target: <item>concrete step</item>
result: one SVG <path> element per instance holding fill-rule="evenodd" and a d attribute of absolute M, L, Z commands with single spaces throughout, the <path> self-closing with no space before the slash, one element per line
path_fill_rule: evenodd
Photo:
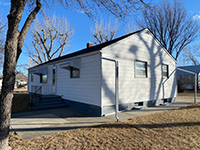
<path fill-rule="evenodd" d="M 44 95 L 40 96 L 40 98 L 36 103 L 31 109 L 32 110 L 38 110 L 47 109 L 60 108 L 67 107 L 66 101 L 61 98 L 61 96 L 49 95 Z"/>
<path fill-rule="evenodd" d="M 32 107 L 31 110 L 42 110 L 51 109 L 62 108 L 69 107 L 66 105 L 45 105 L 47 106 L 42 106 Z"/>
<path fill-rule="evenodd" d="M 53 99 L 53 98 L 49 99 L 39 99 L 39 101 L 37 102 L 42 103 L 48 103 L 49 101 L 49 103 L 57 101 L 63 101 L 63 99 L 61 98 L 58 99 L 56 98 Z"/>
<path fill-rule="evenodd" d="M 40 100 L 45 100 L 58 99 L 62 99 L 61 96 L 49 95 L 42 95 L 41 97 L 40 95 Z"/>
<path fill-rule="evenodd" d="M 63 104 L 64 105 L 67 103 L 63 100 L 58 100 L 60 101 L 54 100 L 56 101 L 50 101 L 46 102 L 44 101 L 40 101 L 33 106 L 37 106 L 35 107 L 39 106 L 52 105 Z"/>

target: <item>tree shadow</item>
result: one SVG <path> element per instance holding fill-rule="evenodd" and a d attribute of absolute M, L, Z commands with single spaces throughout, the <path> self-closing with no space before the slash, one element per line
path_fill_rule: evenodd
<path fill-rule="evenodd" d="M 171 58 L 159 43 L 155 37 L 153 37 L 147 33 L 141 33 L 135 34 L 135 40 L 139 42 L 135 42 L 131 43 L 131 41 L 126 42 L 122 47 L 122 43 L 118 44 L 118 49 L 121 49 L 121 51 L 117 50 L 116 52 L 116 47 L 113 46 L 110 50 L 111 51 L 109 56 L 118 61 L 119 59 L 119 105 L 127 102 L 133 104 L 136 102 L 146 102 L 150 106 L 154 106 L 159 104 L 157 103 L 162 103 L 162 100 L 167 98 L 169 101 L 175 97 L 176 97 L 176 69 L 171 69 L 175 66 L 174 60 L 170 60 Z M 107 97 L 109 105 L 114 109 L 115 101 L 114 78 L 116 77 L 111 72 L 110 74 L 113 79 L 113 84 L 114 85 L 110 86 L 110 79 L 107 79 L 103 71 L 102 76 L 102 88 L 104 92 L 103 96 Z M 136 78 L 134 68 L 136 60 L 141 61 L 147 62 L 147 78 Z M 162 71 L 162 65 L 165 64 L 169 66 L 169 74 L 167 79 L 163 78 Z M 114 70 L 114 63 L 112 67 L 106 70 Z M 125 62 L 126 60 L 127 66 L 125 66 L 120 62 Z M 124 53 L 120 52 L 124 49 Z M 131 79 L 128 83 L 127 79 Z M 148 34 L 145 37 L 144 34 Z M 128 46 L 128 52 L 126 49 Z M 125 91 L 126 95 L 123 93 Z M 132 68 L 129 66 L 132 65 Z M 129 61 L 130 64 L 127 63 Z"/>
<path fill-rule="evenodd" d="M 139 37 L 139 38 L 143 43 L 148 50 L 150 58 L 149 56 L 149 62 L 150 62 L 148 66 L 148 67 L 150 71 L 150 76 L 149 74 L 150 82 L 150 87 L 149 91 L 150 95 L 149 96 L 149 100 L 156 100 L 160 97 L 159 96 L 162 85 L 162 78 L 158 79 L 157 78 L 156 76 L 158 75 L 155 70 L 156 70 L 156 68 L 160 67 L 160 71 L 161 70 L 162 60 L 163 62 L 162 56 L 161 47 L 156 47 L 156 43 L 154 42 L 156 42 L 154 38 L 152 38 L 151 43 L 151 45 L 148 45 L 148 44 L 143 38 L 140 34 Z M 156 90 L 157 84 L 156 86 L 157 79 L 158 80 L 159 80 L 158 83 L 159 83 L 158 87 Z M 156 62 L 156 57 L 159 57 L 159 62 Z M 160 77 L 162 75 L 161 73 Z"/>
<path fill-rule="evenodd" d="M 128 47 L 128 51 L 125 49 L 123 54 L 118 49 L 117 53 L 114 46 L 110 50 L 111 55 L 107 56 L 112 56 L 114 60 L 119 60 L 119 104 L 122 104 L 128 101 L 130 103 L 141 102 L 147 101 L 147 105 L 154 106 L 158 103 L 162 103 L 162 99 L 168 98 L 169 99 L 173 99 L 176 95 L 176 69 L 172 70 L 170 65 L 176 62 L 170 62 L 174 60 L 169 60 L 169 61 L 165 58 L 168 54 L 165 55 L 163 48 L 156 39 L 147 33 L 149 37 L 143 36 L 145 33 L 139 33 L 135 35 L 135 36 L 139 43 L 134 42 L 130 44 L 122 46 L 119 44 L 120 49 L 123 51 L 123 47 Z M 109 81 L 102 72 L 102 87 L 105 95 L 109 101 L 110 106 L 114 111 L 115 99 L 114 82 L 111 88 Z M 135 78 L 134 64 L 136 60 L 143 61 L 147 61 L 147 78 Z M 167 79 L 164 79 L 162 75 L 162 65 L 164 64 L 169 65 L 170 69 L 169 70 L 169 74 Z M 121 61 L 129 61 L 130 63 L 128 67 L 121 64 Z M 132 79 L 128 83 L 126 79 L 131 77 Z M 132 73 L 129 67 L 131 63 L 132 67 Z M 111 78 L 115 78 L 114 74 Z M 160 102 L 156 102 L 156 100 L 160 100 Z M 114 65 L 113 68 L 108 68 L 114 70 Z M 124 91 L 127 95 L 123 94 Z M 141 56 L 141 52 L 143 55 L 145 56 Z M 128 86 L 131 89 L 127 89 Z M 122 74 L 123 78 L 120 77 Z M 128 106 L 123 108 L 130 107 Z M 149 38 L 151 36 L 153 38 Z M 172 58 L 167 58 L 170 59 Z M 122 108 L 124 107 L 119 107 Z"/>
<path fill-rule="evenodd" d="M 170 70 L 169 68 L 169 74 L 167 79 L 164 79 L 162 76 L 162 65 L 166 63 L 168 61 L 164 61 L 164 57 L 163 53 L 164 53 L 163 47 L 159 45 L 154 37 L 153 37 L 151 41 L 151 45 L 148 44 L 143 38 L 139 33 L 139 37 L 140 39 L 148 50 L 150 58 L 149 60 L 150 62 L 148 67 L 150 68 L 150 88 L 149 93 L 150 91 L 149 100 L 155 100 L 167 98 L 171 98 L 176 97 L 176 87 L 177 89 L 176 82 L 176 67 L 174 70 Z M 166 90 L 170 90 L 170 89 L 164 89 L 166 88 L 165 83 L 166 83 L 170 80 L 172 80 L 171 82 L 173 82 L 172 86 L 171 86 L 171 91 L 169 92 Z M 168 64 L 165 64 L 170 66 L 168 67 L 172 67 Z M 159 58 L 159 61 L 156 59 Z M 158 70 L 157 68 L 159 68 L 159 72 Z M 162 89 L 162 94 L 161 92 Z M 157 46 L 158 45 L 160 46 Z M 170 93 L 170 96 L 169 94 Z"/>
<path fill-rule="evenodd" d="M 200 122 L 179 122 L 175 123 L 166 123 L 150 124 L 135 124 L 123 123 L 107 124 L 105 124 L 92 127 L 95 128 L 134 128 L 138 129 L 145 128 L 151 129 L 162 128 L 177 127 L 181 127 L 186 126 L 184 127 L 195 126 L 199 126 L 200 124 Z"/>
<path fill-rule="evenodd" d="M 106 60 L 102 60 L 107 62 L 105 63 L 107 63 L 106 67 L 110 67 L 105 69 L 105 68 L 102 69 L 103 73 L 102 74 L 102 88 L 104 99 L 106 96 L 106 103 L 109 103 L 109 108 L 114 111 L 115 109 L 115 66 L 114 62 L 109 62 Z M 135 45 L 131 45 L 131 46 L 129 49 L 132 55 L 127 58 L 128 57 L 123 57 L 123 55 L 119 55 L 118 53 L 115 53 L 115 49 L 111 49 L 111 55 L 115 56 L 112 58 L 116 60 L 120 59 L 121 61 L 125 61 L 129 60 L 133 62 L 134 63 L 135 57 L 136 52 L 140 49 Z M 127 82 L 125 82 L 121 81 L 121 76 L 123 72 L 123 78 L 128 78 L 127 69 L 120 65 L 122 64 L 119 61 L 119 93 L 122 88 L 127 88 Z M 119 95 L 119 104 L 121 104 L 124 102 L 120 94 Z M 129 92 L 129 94 L 125 96 L 128 97 L 129 97 L 133 94 Z M 123 106 L 119 106 L 119 110 L 123 110 Z M 132 73 L 132 78 L 134 78 L 134 73 Z M 128 85 L 134 84 L 129 82 Z M 137 93 L 135 93 L 135 96 L 137 96 Z M 132 66 L 134 69 L 134 64 Z M 101 100 L 104 101 L 105 101 L 105 99 Z M 109 82 L 114 81 L 111 83 Z M 104 66 L 103 64 L 102 66 Z M 129 90 L 128 88 L 127 90 Z"/>

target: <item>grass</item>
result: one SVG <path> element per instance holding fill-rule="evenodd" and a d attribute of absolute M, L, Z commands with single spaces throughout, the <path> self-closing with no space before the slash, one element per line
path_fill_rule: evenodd
<path fill-rule="evenodd" d="M 182 149 L 190 149 L 194 150 L 196 149 L 200 149 L 200 104 L 194 104 L 184 108 L 162 112 L 133 118 L 129 120 L 124 122 L 112 123 L 108 123 L 97 126 L 66 131 L 51 135 L 40 138 L 36 138 L 32 140 L 24 142 L 20 138 L 20 137 L 13 133 L 10 133 L 10 138 L 9 143 L 12 148 L 16 150 L 23 150 L 28 149 L 41 150 L 68 149 L 72 150 L 83 149 L 103 149 L 105 150 L 120 149 L 134 150 L 132 149 L 141 150 L 139 149 L 146 150 Z"/>

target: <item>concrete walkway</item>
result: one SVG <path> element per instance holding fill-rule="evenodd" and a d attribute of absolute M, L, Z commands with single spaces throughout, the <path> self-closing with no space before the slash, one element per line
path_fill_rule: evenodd
<path fill-rule="evenodd" d="M 110 115 L 103 117 L 94 117 L 90 115 L 80 111 L 70 108 L 64 108 L 60 109 L 56 109 L 37 111 L 18 113 L 16 113 L 12 114 L 11 125 L 11 131 L 15 131 L 24 141 L 36 138 L 37 137 L 41 137 L 63 131 L 71 129 L 86 127 L 102 124 L 108 122 L 114 122 L 116 121 L 115 116 L 115 114 Z M 181 98 L 179 97 L 174 104 L 168 106 L 150 107 L 146 109 L 140 110 L 133 110 L 124 112 L 120 112 L 119 115 L 120 121 L 124 121 L 129 119 L 133 117 L 145 115 L 162 111 L 188 106 L 188 105 L 193 103 L 193 99 L 191 98 Z"/>

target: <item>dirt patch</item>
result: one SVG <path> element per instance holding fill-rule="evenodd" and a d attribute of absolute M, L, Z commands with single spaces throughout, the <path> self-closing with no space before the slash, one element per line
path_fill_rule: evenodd
<path fill-rule="evenodd" d="M 23 88 L 19 88 L 21 89 L 15 89 L 14 94 L 12 106 L 12 113 L 20 112 L 29 111 L 29 107 L 30 108 L 32 104 L 30 102 L 30 97 L 27 91 L 27 89 Z"/>
<path fill-rule="evenodd" d="M 10 139 L 9 143 L 12 148 L 17 150 L 32 149 L 36 150 L 43 149 L 53 150 L 54 149 L 120 149 L 131 149 L 129 150 L 137 149 L 151 149 L 155 150 L 166 149 L 200 149 L 200 104 L 196 104 L 185 108 L 167 111 L 162 112 L 144 116 L 136 117 L 124 122 L 113 123 L 109 123 L 93 127 L 79 129 L 62 132 L 41 138 L 37 138 L 29 141 L 23 142 L 18 136 L 13 133 L 10 134 Z"/>
<path fill-rule="evenodd" d="M 19 89 L 14 89 L 14 93 L 28 93 L 28 89 L 26 88 L 17 88 Z"/>

